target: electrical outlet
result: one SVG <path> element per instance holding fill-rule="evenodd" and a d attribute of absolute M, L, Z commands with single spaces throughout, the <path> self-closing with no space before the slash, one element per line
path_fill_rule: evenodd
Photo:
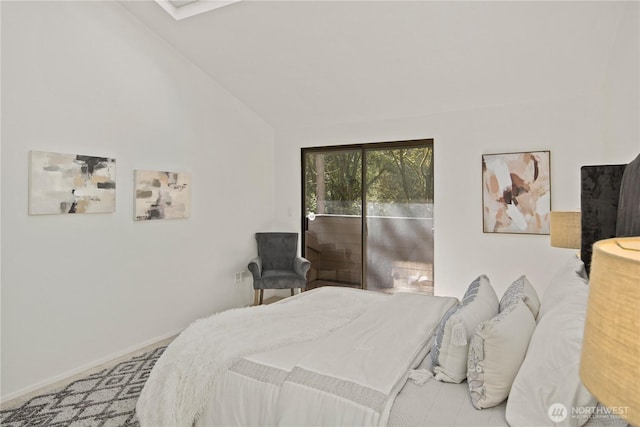
<path fill-rule="evenodd" d="M 240 283 L 242 280 L 243 272 L 236 272 L 235 275 L 235 283 Z"/>

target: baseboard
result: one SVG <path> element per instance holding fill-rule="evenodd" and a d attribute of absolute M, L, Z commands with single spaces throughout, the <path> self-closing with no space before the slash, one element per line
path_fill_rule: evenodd
<path fill-rule="evenodd" d="M 4 404 L 10 401 L 21 398 L 26 395 L 45 388 L 53 384 L 64 381 L 79 374 L 86 372 L 126 356 L 134 357 L 136 352 L 137 353 L 144 349 L 176 336 L 184 329 L 180 329 L 154 338 L 132 346 L 79 367 L 55 376 L 48 379 L 0 397 L 0 404 Z"/>

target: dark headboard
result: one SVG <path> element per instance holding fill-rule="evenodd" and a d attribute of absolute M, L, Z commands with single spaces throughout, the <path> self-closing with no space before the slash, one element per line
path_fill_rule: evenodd
<path fill-rule="evenodd" d="M 618 236 L 640 236 L 640 154 L 635 160 L 627 165 L 610 165 L 582 166 L 581 171 L 581 217 L 582 227 L 581 256 L 588 273 L 590 269 L 593 243 L 600 240 Z"/>
<path fill-rule="evenodd" d="M 593 243 L 599 240 L 615 237 L 616 231 L 617 214 L 622 177 L 626 165 L 599 165 L 595 166 L 582 166 L 581 171 L 581 257 L 588 273 L 590 269 Z"/>

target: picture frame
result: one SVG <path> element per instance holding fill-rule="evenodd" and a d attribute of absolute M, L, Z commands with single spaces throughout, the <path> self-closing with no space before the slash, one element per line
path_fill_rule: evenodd
<path fill-rule="evenodd" d="M 28 208 L 29 215 L 67 214 L 96 213 L 115 213 L 116 191 L 116 160 L 112 158 L 96 156 L 50 152 L 31 150 L 29 154 L 29 175 Z"/>
<path fill-rule="evenodd" d="M 551 203 L 550 150 L 507 153 L 489 154 L 482 154 L 482 191 L 483 213 L 483 233 L 489 233 L 534 234 L 549 235 Z"/>
<path fill-rule="evenodd" d="M 166 219 L 181 219 L 190 217 L 190 201 L 191 178 L 190 174 L 182 172 L 175 172 L 140 170 L 134 170 L 135 197 L 134 208 L 134 220 L 139 221 Z"/>

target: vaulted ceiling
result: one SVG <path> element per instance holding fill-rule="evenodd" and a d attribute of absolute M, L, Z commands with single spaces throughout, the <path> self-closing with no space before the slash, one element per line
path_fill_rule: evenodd
<path fill-rule="evenodd" d="M 143 23 L 276 128 L 308 126 L 420 116 L 434 113 L 520 103 L 582 94 L 601 89 L 605 79 L 609 51 L 614 40 L 619 20 L 626 7 L 624 2 L 571 1 L 567 2 L 419 1 L 317 1 L 242 1 L 179 21 L 172 18 L 155 1 L 128 1 L 120 3 Z"/>

